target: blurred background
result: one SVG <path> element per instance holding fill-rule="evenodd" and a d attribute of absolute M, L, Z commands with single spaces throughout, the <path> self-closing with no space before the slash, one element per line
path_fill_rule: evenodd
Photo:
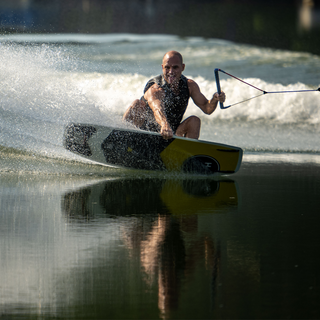
<path fill-rule="evenodd" d="M 230 40 L 236 42 L 289 50 L 310 52 L 320 55 L 320 0 L 176 0 L 9 0 L 0 0 L 0 33 L 4 34 L 13 33 L 116 33 L 159 34 L 174 34 L 182 37 L 195 36 Z"/>

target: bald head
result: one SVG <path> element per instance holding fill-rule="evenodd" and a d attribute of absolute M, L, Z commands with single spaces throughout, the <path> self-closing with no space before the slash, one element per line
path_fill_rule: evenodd
<path fill-rule="evenodd" d="M 176 57 L 180 60 L 181 66 L 183 63 L 183 58 L 181 54 L 179 52 L 175 51 L 170 51 L 166 53 L 163 58 L 163 63 L 164 65 L 164 61 L 174 57 Z"/>
<path fill-rule="evenodd" d="M 175 85 L 179 84 L 179 81 L 181 77 L 181 75 L 185 68 L 185 66 L 183 63 L 182 55 L 179 52 L 175 51 L 170 51 L 165 54 L 163 58 L 162 65 L 163 75 L 166 82 L 170 85 Z"/>

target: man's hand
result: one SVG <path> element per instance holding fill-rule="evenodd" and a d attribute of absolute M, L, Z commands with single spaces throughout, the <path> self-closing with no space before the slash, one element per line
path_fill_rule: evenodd
<path fill-rule="evenodd" d="M 173 136 L 173 132 L 171 128 L 167 123 L 166 125 L 165 125 L 161 127 L 161 131 L 160 132 L 164 139 L 171 139 Z"/>
<path fill-rule="evenodd" d="M 188 86 L 191 98 L 192 98 L 194 102 L 204 113 L 209 115 L 213 113 L 216 110 L 218 102 L 224 102 L 226 97 L 224 92 L 218 93 L 216 93 L 213 95 L 211 100 L 207 100 L 207 99 L 201 92 L 199 87 L 196 82 L 190 79 L 188 79 Z"/>
<path fill-rule="evenodd" d="M 219 93 L 221 94 L 217 93 L 214 94 L 212 99 L 216 101 L 216 102 L 220 102 L 224 103 L 226 98 L 226 97 L 224 92 Z"/>

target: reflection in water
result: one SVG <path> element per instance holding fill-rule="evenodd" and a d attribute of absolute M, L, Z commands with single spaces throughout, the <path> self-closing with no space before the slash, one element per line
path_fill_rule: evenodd
<path fill-rule="evenodd" d="M 77 217 L 77 219 L 83 218 L 84 219 L 89 219 L 90 216 L 93 216 L 93 212 L 91 212 L 87 206 L 87 203 L 89 196 L 90 198 L 91 190 L 90 188 L 86 188 L 84 189 L 80 189 L 80 190 L 69 193 L 64 196 L 64 210 L 67 214 L 70 219 Z"/>
<path fill-rule="evenodd" d="M 68 217 L 79 219 L 93 217 L 94 213 L 103 214 L 110 216 L 130 216 L 140 214 L 146 215 L 155 214 L 191 214 L 208 212 L 212 213 L 212 209 L 217 212 L 221 213 L 228 209 L 237 207 L 238 203 L 238 197 L 236 185 L 232 180 L 204 180 L 200 179 L 190 180 L 173 180 L 151 179 L 144 179 L 142 180 L 119 180 L 109 181 L 71 192 L 65 194 L 63 198 L 63 210 Z M 97 209 L 94 205 L 98 205 Z"/>
<path fill-rule="evenodd" d="M 0 250 L 1 254 L 0 273 L 0 318 L 47 319 L 128 319 L 186 318 L 199 319 L 286 319 L 319 319 L 319 301 L 320 297 L 319 278 L 320 263 L 319 252 L 319 167 L 310 165 L 246 163 L 236 177 L 241 189 L 241 202 L 238 197 L 234 183 L 229 181 L 144 179 L 106 181 L 99 177 L 61 177 L 9 174 L 0 176 Z"/>
<path fill-rule="evenodd" d="M 156 286 L 158 305 L 162 317 L 165 318 L 178 308 L 182 289 L 195 274 L 199 263 L 209 275 L 208 286 L 213 299 L 216 288 L 220 259 L 220 251 L 219 240 L 215 239 L 209 234 L 199 234 L 198 221 L 198 214 L 211 213 L 223 213 L 228 212 L 233 208 L 237 208 L 238 202 L 238 196 L 235 182 L 227 180 L 223 181 L 199 179 L 191 180 L 176 180 L 146 179 L 144 180 L 126 180 L 110 181 L 79 190 L 67 193 L 63 198 L 63 209 L 69 221 L 89 221 L 104 216 L 111 218 L 122 217 L 127 218 L 126 223 L 121 224 L 121 237 L 129 253 L 129 259 L 136 261 L 140 264 L 144 281 L 150 289 Z"/>
<path fill-rule="evenodd" d="M 157 221 L 155 222 L 145 240 L 142 240 L 140 250 L 141 264 L 147 276 L 147 281 L 153 281 L 156 275 L 158 275 L 158 305 L 160 310 L 164 313 L 168 310 L 174 309 L 178 306 L 178 302 L 181 278 L 186 267 L 186 263 L 185 258 L 186 254 L 186 250 L 179 225 L 174 219 L 173 221 L 167 216 L 159 217 Z"/>
<path fill-rule="evenodd" d="M 187 283 L 189 278 L 193 276 L 196 266 L 199 261 L 205 264 L 206 271 L 212 271 L 212 289 L 216 290 L 216 282 L 219 265 L 220 252 L 219 247 L 215 247 L 213 240 L 206 236 L 197 237 L 196 218 L 193 220 L 194 224 L 190 229 L 190 220 L 186 225 L 183 220 L 173 219 L 167 216 L 159 217 L 154 224 L 146 239 L 141 242 L 140 251 L 141 264 L 146 275 L 146 279 L 151 287 L 153 281 L 158 277 L 158 306 L 163 318 L 172 311 L 178 308 L 181 288 L 181 282 Z"/>

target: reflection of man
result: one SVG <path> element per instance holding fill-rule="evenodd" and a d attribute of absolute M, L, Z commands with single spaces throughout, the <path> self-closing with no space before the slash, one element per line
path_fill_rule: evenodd
<path fill-rule="evenodd" d="M 144 270 L 151 281 L 156 277 L 158 278 L 158 305 L 159 309 L 163 315 L 177 308 L 179 300 L 181 279 L 185 269 L 186 256 L 185 245 L 181 234 L 180 225 L 173 219 L 169 216 L 159 216 L 157 221 L 155 221 L 153 226 L 146 239 L 141 242 L 141 264 Z"/>
<path fill-rule="evenodd" d="M 199 262 L 204 262 L 206 269 L 213 271 L 212 278 L 213 282 L 216 282 L 220 255 L 219 249 L 216 249 L 212 240 L 207 237 L 196 237 L 198 227 L 197 216 L 187 216 L 185 219 L 181 217 L 178 222 L 174 217 L 167 215 L 159 215 L 158 219 L 154 221 L 152 228 L 145 239 L 141 241 L 140 250 L 141 264 L 151 284 L 156 276 L 158 279 L 158 307 L 164 317 L 179 306 L 179 302 L 182 278 L 191 276 Z M 188 246 L 185 245 L 188 241 Z"/>
<path fill-rule="evenodd" d="M 221 94 L 215 93 L 210 101 L 201 92 L 199 87 L 196 82 L 183 76 L 182 73 L 185 68 L 181 54 L 175 51 L 169 51 L 163 56 L 162 68 L 163 74 L 150 80 L 147 84 L 144 91 L 144 96 L 139 100 L 135 100 L 130 106 L 124 114 L 123 119 L 144 130 L 160 132 L 165 139 L 171 138 L 174 134 L 195 139 L 199 139 L 201 120 L 195 116 L 190 116 L 182 122 L 182 119 L 187 107 L 190 96 L 196 105 L 206 114 L 210 114 L 214 112 L 219 101 L 224 103 L 226 95 L 222 92 Z"/>

